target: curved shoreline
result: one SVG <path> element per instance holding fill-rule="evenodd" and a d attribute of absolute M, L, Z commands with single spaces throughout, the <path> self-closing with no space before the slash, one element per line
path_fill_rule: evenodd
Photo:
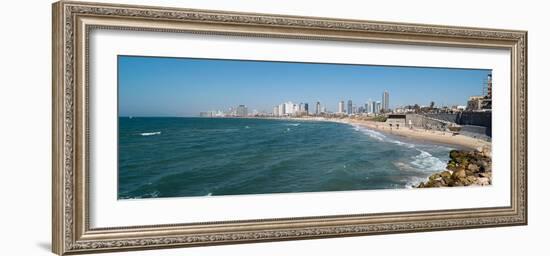
<path fill-rule="evenodd" d="M 360 126 L 369 129 L 396 136 L 401 136 L 410 139 L 435 143 L 442 144 L 453 145 L 465 149 L 480 151 L 490 151 L 491 147 L 491 143 L 483 140 L 470 137 L 463 135 L 454 135 L 449 132 L 426 130 L 415 128 L 392 128 L 381 122 L 360 120 L 348 118 L 336 118 L 314 117 L 293 117 L 291 118 L 269 118 L 267 119 L 286 120 L 317 121 L 323 121 L 341 123 Z"/>

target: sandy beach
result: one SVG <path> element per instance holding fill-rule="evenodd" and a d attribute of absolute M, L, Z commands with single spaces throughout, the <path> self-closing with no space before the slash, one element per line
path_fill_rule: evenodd
<path fill-rule="evenodd" d="M 490 152 L 491 146 L 490 142 L 462 135 L 454 135 L 450 132 L 437 131 L 414 128 L 391 128 L 383 122 L 370 121 L 347 118 L 335 118 L 313 117 L 294 117 L 288 119 L 292 120 L 315 121 L 325 121 L 334 122 L 357 125 L 370 129 L 378 131 L 396 136 L 400 136 L 416 140 L 452 145 L 458 146 L 462 148 L 466 149 Z"/>

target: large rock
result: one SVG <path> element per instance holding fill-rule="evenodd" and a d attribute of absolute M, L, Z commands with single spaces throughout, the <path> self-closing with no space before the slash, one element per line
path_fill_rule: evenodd
<path fill-rule="evenodd" d="M 469 170 L 475 173 L 476 171 L 477 173 L 480 169 L 481 168 L 477 165 L 473 164 L 469 164 L 468 166 L 468 170 Z"/>
<path fill-rule="evenodd" d="M 421 188 L 430 187 L 437 187 L 446 186 L 450 187 L 455 186 L 460 186 L 479 185 L 483 186 L 492 184 L 492 173 L 491 154 L 490 149 L 484 148 L 477 151 L 451 150 L 449 154 L 450 159 L 448 162 L 446 170 L 430 175 L 428 181 L 420 183 L 417 187 Z"/>
<path fill-rule="evenodd" d="M 481 177 L 477 179 L 476 184 L 477 185 L 485 186 L 486 185 L 491 185 L 491 180 L 489 178 L 485 177 Z"/>
<path fill-rule="evenodd" d="M 452 178 L 455 180 L 466 177 L 466 171 L 463 169 L 459 169 L 461 170 L 458 170 L 454 172 L 453 171 Z"/>

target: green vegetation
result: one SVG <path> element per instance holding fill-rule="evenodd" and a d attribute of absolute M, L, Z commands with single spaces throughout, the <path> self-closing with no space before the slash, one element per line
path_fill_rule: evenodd
<path fill-rule="evenodd" d="M 388 119 L 386 118 L 388 117 L 381 115 L 374 117 L 370 120 L 380 122 L 384 122 Z"/>

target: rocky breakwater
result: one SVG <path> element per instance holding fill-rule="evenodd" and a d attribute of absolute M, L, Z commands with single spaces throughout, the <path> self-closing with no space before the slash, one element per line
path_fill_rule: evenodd
<path fill-rule="evenodd" d="M 483 186 L 492 184 L 492 172 L 491 155 L 490 150 L 486 149 L 481 150 L 470 151 L 456 150 L 452 150 L 449 155 L 450 159 L 447 165 L 447 170 L 431 175 L 426 182 L 422 182 L 415 187 L 419 188 L 440 187 L 475 186 Z"/>

